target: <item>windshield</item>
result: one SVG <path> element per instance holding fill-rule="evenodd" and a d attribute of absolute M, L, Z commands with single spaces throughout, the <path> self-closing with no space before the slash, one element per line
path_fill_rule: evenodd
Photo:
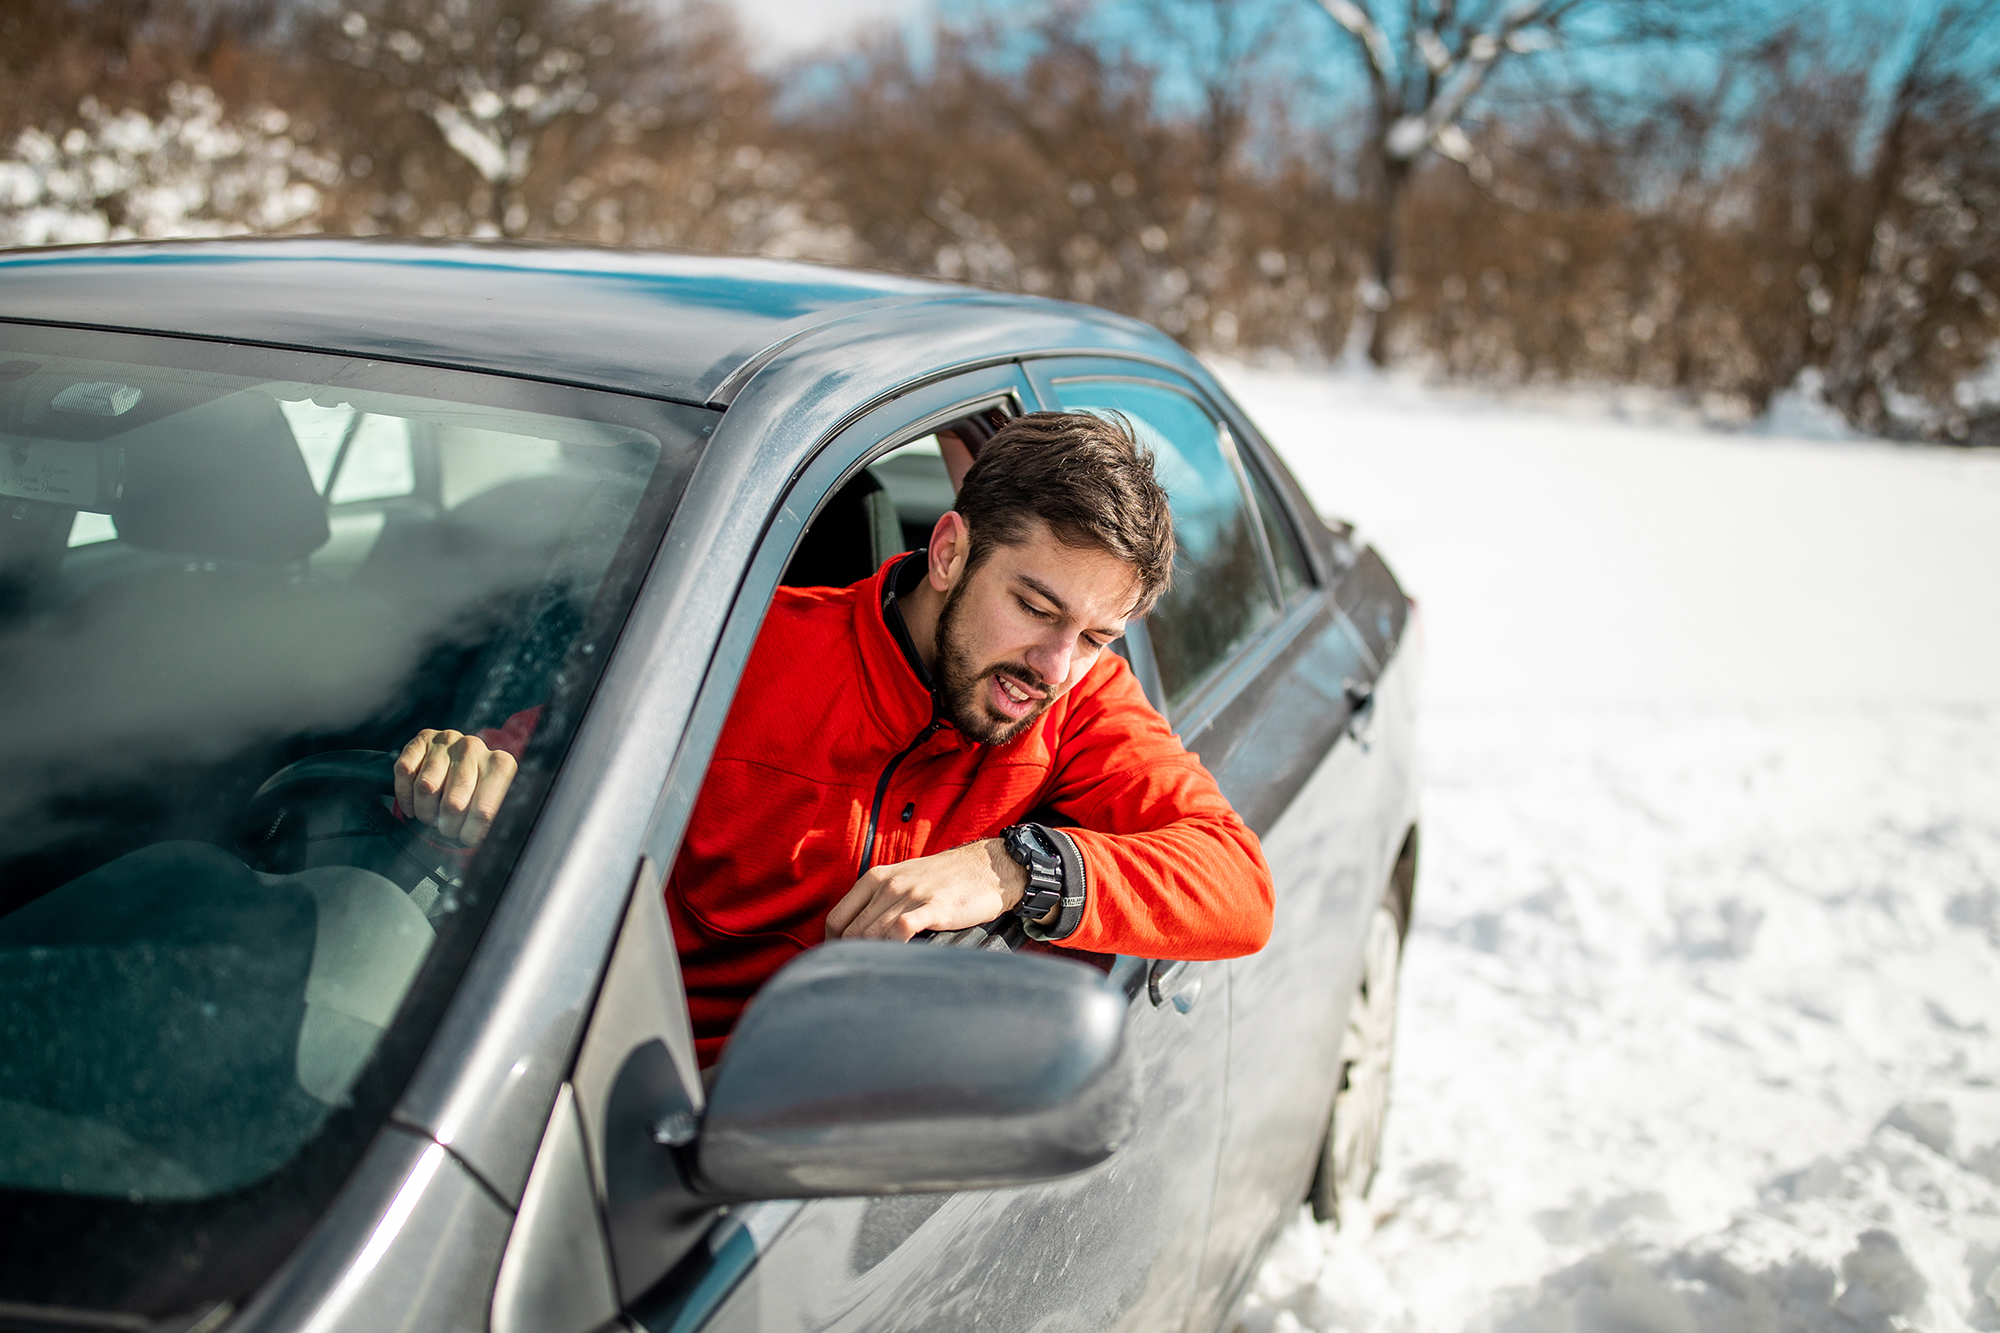
<path fill-rule="evenodd" d="M 342 1171 L 299 1166 L 322 1138 L 354 1151 L 381 1122 L 507 874 L 714 414 L 691 407 L 496 377 L 200 342 L 0 324 L 0 670 L 8 712 L 0 740 L 0 1184 L 8 1211 L 98 1237 L 118 1209 L 164 1238 L 197 1236 L 217 1201 L 284 1197 L 286 1215 Z M 531 707 L 540 710 L 492 834 L 473 852 L 434 836 L 394 805 L 390 758 L 422 728 L 496 729 Z M 98 1306 L 107 1280 L 69 1250 L 67 1280 L 5 1264 L 0 1298 Z"/>

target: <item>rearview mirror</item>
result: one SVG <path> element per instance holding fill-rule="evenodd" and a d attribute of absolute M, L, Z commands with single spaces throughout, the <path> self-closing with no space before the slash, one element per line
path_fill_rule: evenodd
<path fill-rule="evenodd" d="M 742 1199 L 847 1196 L 986 1188 L 1051 1179 L 1086 1169 L 1110 1157 L 1131 1136 L 1138 1112 L 1137 1088 L 1122 1036 L 1127 998 L 1087 965 L 1052 957 L 981 952 L 881 942 L 834 942 L 801 956 L 772 978 L 740 1020 L 709 1096 L 693 1155 L 701 1193 Z"/>

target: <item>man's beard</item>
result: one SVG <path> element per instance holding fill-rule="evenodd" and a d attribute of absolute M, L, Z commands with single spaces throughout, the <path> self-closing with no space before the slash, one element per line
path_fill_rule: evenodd
<path fill-rule="evenodd" d="M 1000 746 L 1021 734 L 1041 716 L 1054 699 L 1054 691 L 1022 662 L 997 662 L 981 671 L 955 633 L 962 610 L 962 595 L 971 580 L 963 580 L 947 594 L 937 622 L 934 648 L 941 709 L 952 726 L 971 741 Z M 996 716 L 985 700 L 985 684 L 989 676 L 1005 676 L 1044 694 L 1032 712 L 1019 719 Z"/>

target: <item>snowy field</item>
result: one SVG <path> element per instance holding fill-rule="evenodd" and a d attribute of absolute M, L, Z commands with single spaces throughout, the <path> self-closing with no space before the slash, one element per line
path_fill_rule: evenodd
<path fill-rule="evenodd" d="M 1404 976 L 1395 1107 L 1371 1216 L 1336 1233 L 1303 1217 L 1282 1238 L 1241 1318 L 1243 1333 L 1313 1330 L 1540 1333 L 1716 1333 L 2000 1329 L 2000 456 L 1786 436 L 1810 418 L 1759 434 L 1725 434 L 1612 399 L 1532 402 L 1393 382 L 1224 368 L 1227 379 L 1324 509 L 1359 521 L 1420 599 L 1428 642 L 1424 857 Z"/>

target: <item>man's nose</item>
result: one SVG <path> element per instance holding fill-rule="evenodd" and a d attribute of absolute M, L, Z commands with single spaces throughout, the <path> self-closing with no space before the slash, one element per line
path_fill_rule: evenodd
<path fill-rule="evenodd" d="M 1041 641 L 1032 646 L 1025 656 L 1027 664 L 1041 679 L 1045 685 L 1056 686 L 1065 681 L 1073 659 L 1073 645 L 1068 636 Z"/>

